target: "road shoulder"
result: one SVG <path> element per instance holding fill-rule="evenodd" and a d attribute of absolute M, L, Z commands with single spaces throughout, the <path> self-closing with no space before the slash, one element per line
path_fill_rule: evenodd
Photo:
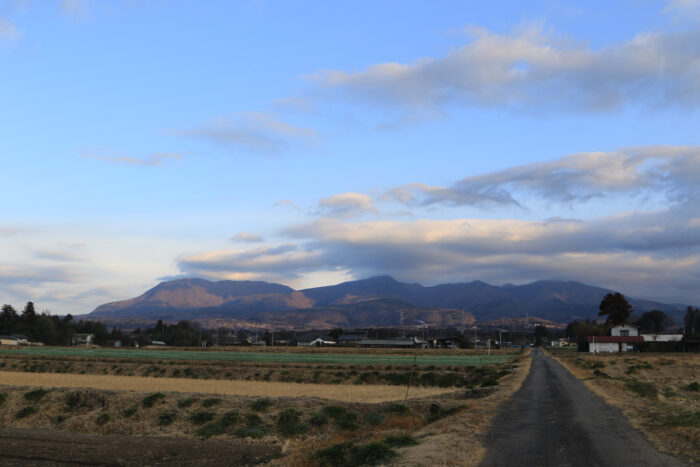
<path fill-rule="evenodd" d="M 672 354 L 660 355 L 641 354 L 593 356 L 585 353 L 572 356 L 564 356 L 548 353 L 591 391 L 611 406 L 620 409 L 630 425 L 643 435 L 658 451 L 672 456 L 688 463 L 700 463 L 700 393 L 687 391 L 686 387 L 700 372 L 700 356 Z"/>
<path fill-rule="evenodd" d="M 529 352 L 516 358 L 514 371 L 501 379 L 499 385 L 486 397 L 475 399 L 465 399 L 465 408 L 456 415 L 443 418 L 415 432 L 414 436 L 420 440 L 420 444 L 416 446 L 400 449 L 400 460 L 393 465 L 407 466 L 462 465 L 478 465 L 485 455 L 485 435 L 502 405 L 519 390 L 530 371 L 532 361 Z"/>

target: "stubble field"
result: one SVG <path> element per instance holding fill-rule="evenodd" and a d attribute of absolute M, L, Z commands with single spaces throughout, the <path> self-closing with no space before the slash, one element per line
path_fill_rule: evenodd
<path fill-rule="evenodd" d="M 230 447 L 242 459 L 266 460 L 281 465 L 365 465 L 411 458 L 410 465 L 431 465 L 436 455 L 456 459 L 465 454 L 465 435 L 472 434 L 471 445 L 467 444 L 471 457 L 479 455 L 478 431 L 485 428 L 491 410 L 522 375 L 530 360 L 513 355 L 499 355 L 493 364 L 470 365 L 465 363 L 479 355 L 464 353 L 427 352 L 417 357 L 417 367 L 412 371 L 413 354 L 370 350 L 359 357 L 379 357 L 383 364 L 372 364 L 349 352 L 315 354 L 327 358 L 346 357 L 343 363 L 323 363 L 293 360 L 277 361 L 277 355 L 301 357 L 315 355 L 305 350 L 295 354 L 288 351 L 263 353 L 273 358 L 264 361 L 203 359 L 153 358 L 160 351 L 149 351 L 149 359 L 80 354 L 69 356 L 8 353 L 0 355 L 0 422 L 6 427 L 39 429 L 76 437 L 96 433 L 103 437 L 122 437 L 114 443 L 125 443 L 147 436 L 174 438 L 209 446 L 215 455 L 214 443 L 231 439 Z M 457 420 L 463 432 L 459 439 L 449 437 L 454 430 L 446 420 Z M 390 357 L 408 357 L 408 364 L 388 363 Z M 88 447 L 97 440 L 72 440 Z M 407 381 L 412 383 L 405 401 Z M 461 364 L 455 364 L 454 357 L 462 357 Z M 435 365 L 435 357 L 446 365 Z"/>

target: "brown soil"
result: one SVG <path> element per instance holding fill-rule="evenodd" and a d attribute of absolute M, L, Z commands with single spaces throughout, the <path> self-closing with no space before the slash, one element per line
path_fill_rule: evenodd
<path fill-rule="evenodd" d="M 137 465 L 187 466 L 212 465 L 253 465 L 258 464 L 280 454 L 281 450 L 279 446 L 269 443 L 252 443 L 236 440 L 213 440 L 201 441 L 177 438 L 157 437 L 137 437 L 117 435 L 96 435 L 36 429 L 0 428 L 0 464 L 7 466 L 30 466 L 89 465 L 108 466 Z"/>

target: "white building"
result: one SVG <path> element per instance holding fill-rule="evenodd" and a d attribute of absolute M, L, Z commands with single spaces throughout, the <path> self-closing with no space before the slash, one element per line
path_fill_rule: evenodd
<path fill-rule="evenodd" d="M 680 342 L 683 338 L 683 334 L 641 334 L 645 342 Z"/>
<path fill-rule="evenodd" d="M 612 327 L 610 336 L 588 336 L 587 340 L 589 344 L 589 353 L 604 353 L 625 352 L 634 350 L 635 344 L 640 344 L 644 342 L 644 338 L 638 334 L 638 326 L 627 323 Z"/>

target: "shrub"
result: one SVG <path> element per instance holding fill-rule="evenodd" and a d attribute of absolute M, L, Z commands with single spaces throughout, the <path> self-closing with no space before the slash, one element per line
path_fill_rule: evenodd
<path fill-rule="evenodd" d="M 327 424 L 328 420 L 327 416 L 323 413 L 321 412 L 317 412 L 310 417 L 309 422 L 312 426 L 316 426 L 319 427 L 323 426 Z"/>
<path fill-rule="evenodd" d="M 216 422 L 212 422 L 205 425 L 196 431 L 196 436 L 203 439 L 207 439 L 212 436 L 223 434 L 226 428 L 221 424 Z"/>
<path fill-rule="evenodd" d="M 177 407 L 182 409 L 185 408 L 190 407 L 193 403 L 197 401 L 197 399 L 195 398 L 188 398 L 186 399 L 182 399 L 177 402 Z"/>
<path fill-rule="evenodd" d="M 348 459 L 354 449 L 354 445 L 351 441 L 339 443 L 317 451 L 316 456 L 320 465 L 340 466 L 344 465 L 348 465 Z"/>
<path fill-rule="evenodd" d="M 261 438 L 269 433 L 268 429 L 263 423 L 262 419 L 256 414 L 246 414 L 246 423 L 244 427 L 240 428 L 233 433 L 235 435 L 243 438 L 247 437 L 256 438 Z"/>
<path fill-rule="evenodd" d="M 394 435 L 385 437 L 383 441 L 390 447 L 400 447 L 413 446 L 418 444 L 418 441 L 413 437 L 407 434 L 402 435 Z"/>
<path fill-rule="evenodd" d="M 664 424 L 668 426 L 695 427 L 700 427 L 700 411 L 686 411 L 684 410 L 667 417 L 664 421 Z"/>
<path fill-rule="evenodd" d="M 288 408 L 279 413 L 277 419 L 277 426 L 278 430 L 283 436 L 288 437 L 294 436 L 305 432 L 307 428 L 300 422 L 300 416 L 301 412 L 292 408 Z"/>
<path fill-rule="evenodd" d="M 87 390 L 79 390 L 66 394 L 65 398 L 65 402 L 68 407 L 73 410 L 77 410 L 83 408 L 92 409 L 98 407 L 105 407 L 107 404 L 106 398 L 102 394 Z"/>
<path fill-rule="evenodd" d="M 238 411 L 234 410 L 233 410 L 226 413 L 221 417 L 220 422 L 220 423 L 226 427 L 228 427 L 236 424 L 239 420 L 240 419 L 240 415 Z"/>
<path fill-rule="evenodd" d="M 198 411 L 193 413 L 190 417 L 190 421 L 195 424 L 200 425 L 213 420 L 215 414 L 213 412 L 203 411 Z"/>
<path fill-rule="evenodd" d="M 640 395 L 640 396 L 647 397 L 653 399 L 657 399 L 657 389 L 650 383 L 645 382 L 634 379 L 630 379 L 625 383 L 625 387 L 629 390 Z"/>
<path fill-rule="evenodd" d="M 35 406 L 28 406 L 23 408 L 16 413 L 15 414 L 15 418 L 17 419 L 21 419 L 29 416 L 34 414 L 39 411 L 38 410 Z"/>
<path fill-rule="evenodd" d="M 161 413 L 158 418 L 158 425 L 163 426 L 168 426 L 172 424 L 176 418 L 176 413 L 172 411 L 168 411 Z"/>
<path fill-rule="evenodd" d="M 148 408 L 153 407 L 154 404 L 158 401 L 166 397 L 163 393 L 157 392 L 159 393 L 154 393 L 147 396 L 142 400 L 142 404 L 144 408 Z"/>
<path fill-rule="evenodd" d="M 58 425 L 60 424 L 68 418 L 68 416 L 63 414 L 60 414 L 53 417 L 52 416 L 51 422 L 56 425 Z"/>
<path fill-rule="evenodd" d="M 111 417 L 108 413 L 103 413 L 98 416 L 96 420 L 96 425 L 101 426 L 105 424 L 110 421 Z"/>
<path fill-rule="evenodd" d="M 499 384 L 498 380 L 491 378 L 485 380 L 479 385 L 482 387 L 489 387 L 496 386 Z"/>
<path fill-rule="evenodd" d="M 138 405 L 133 405 L 131 406 L 126 408 L 122 411 L 122 415 L 127 418 L 131 417 L 132 416 L 136 413 L 138 409 Z"/>
<path fill-rule="evenodd" d="M 7 399 L 7 394 L 3 393 L 0 393 L 0 406 L 4 404 Z"/>
<path fill-rule="evenodd" d="M 358 417 L 356 413 L 340 406 L 327 406 L 322 409 L 323 414 L 333 419 L 336 426 L 342 429 L 353 430 L 358 429 Z"/>
<path fill-rule="evenodd" d="M 201 406 L 207 408 L 213 407 L 221 402 L 221 399 L 215 398 L 206 398 L 208 399 L 204 399 L 201 403 Z"/>
<path fill-rule="evenodd" d="M 406 405 L 397 403 L 387 405 L 383 409 L 384 412 L 401 415 L 409 413 L 409 409 Z"/>
<path fill-rule="evenodd" d="M 263 412 L 273 405 L 273 401 L 271 399 L 267 398 L 262 398 L 255 400 L 251 405 L 252 410 L 259 412 Z"/>
<path fill-rule="evenodd" d="M 688 391 L 695 392 L 699 392 L 700 390 L 700 383 L 696 382 L 693 382 L 684 388 Z M 1 405 L 1 401 L 0 399 L 0 403 Z"/>
<path fill-rule="evenodd" d="M 36 389 L 26 393 L 23 395 L 24 399 L 30 402 L 35 403 L 41 400 L 45 395 L 49 393 L 49 391 L 44 389 Z"/>
<path fill-rule="evenodd" d="M 374 426 L 378 425 L 384 422 L 386 418 L 384 414 L 379 412 L 373 411 L 366 413 L 363 417 L 364 421 L 368 424 Z"/>
<path fill-rule="evenodd" d="M 375 465 L 389 461 L 397 455 L 395 451 L 388 445 L 384 442 L 380 441 L 376 441 L 368 444 L 356 447 L 351 457 L 351 465 Z"/>

